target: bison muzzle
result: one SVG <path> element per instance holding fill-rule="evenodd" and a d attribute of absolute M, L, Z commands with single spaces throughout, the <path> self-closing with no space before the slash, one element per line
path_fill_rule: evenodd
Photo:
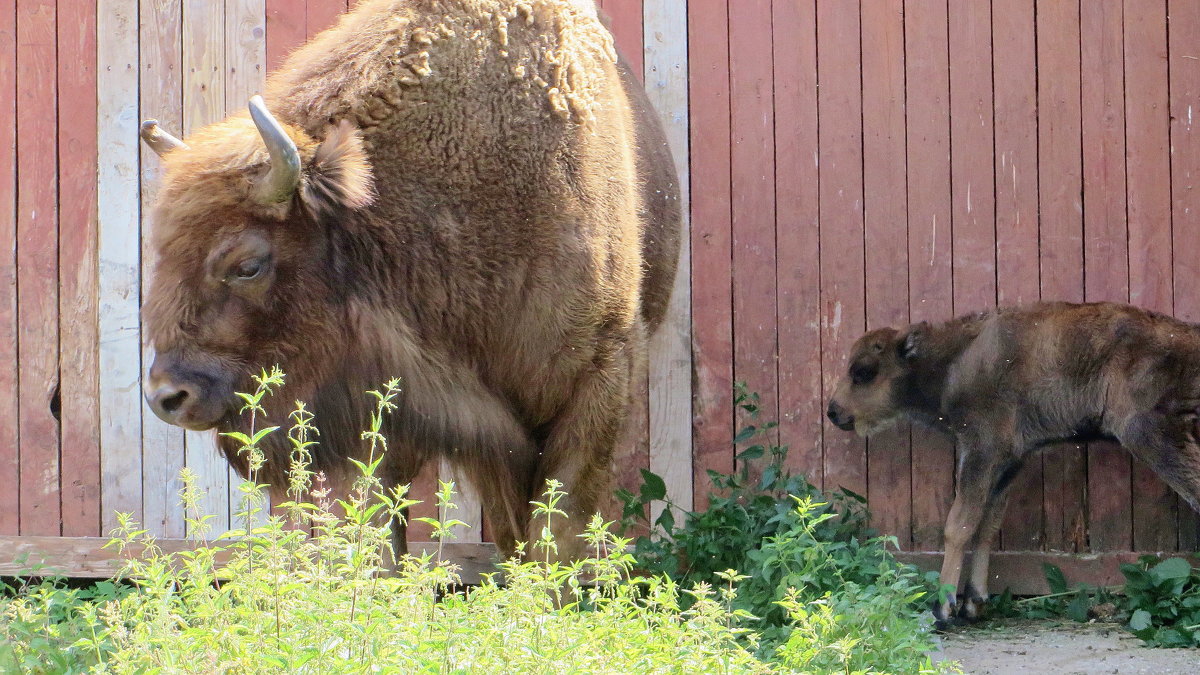
<path fill-rule="evenodd" d="M 1022 308 L 1004 309 L 958 318 L 939 325 L 920 323 L 901 330 L 886 328 L 868 332 L 853 345 L 846 374 L 839 381 L 829 403 L 828 416 L 836 426 L 866 436 L 903 417 L 951 434 L 958 443 L 957 491 L 944 529 L 945 551 L 941 584 L 958 589 L 965 547 L 975 541 L 971 574 L 961 605 L 952 593 L 944 602 L 934 601 L 934 614 L 939 623 L 978 618 L 987 594 L 988 557 L 1013 479 L 1031 453 L 1055 443 L 1115 439 L 1152 469 L 1195 508 L 1200 511 L 1200 445 L 1196 423 L 1200 412 L 1200 328 L 1166 316 L 1119 304 L 1044 303 Z"/>
<path fill-rule="evenodd" d="M 166 168 L 152 215 L 153 276 L 143 311 L 148 338 L 157 355 L 145 383 L 148 404 L 162 419 L 189 429 L 244 430 L 235 392 L 252 390 L 249 373 L 278 363 L 288 375 L 287 387 L 267 404 L 272 424 L 285 424 L 293 401 L 304 400 L 315 414 L 320 443 L 313 464 L 334 482 L 347 479 L 348 458 L 363 457 L 361 439 L 373 402 L 364 392 L 401 377 L 402 397 L 384 429 L 390 444 L 380 475 L 389 486 L 410 482 L 424 463 L 441 456 L 459 467 L 480 491 L 495 540 L 506 555 L 532 537 L 528 505 L 550 478 L 564 484 L 571 524 L 554 524 L 561 556 L 570 558 L 582 543 L 574 535 L 610 488 L 610 466 L 649 334 L 663 320 L 675 274 L 681 223 L 677 180 L 661 127 L 589 0 L 366 0 L 290 57 L 245 111 L 179 139 L 147 121 L 141 134 Z M 266 440 L 263 482 L 286 488 L 287 441 L 281 433 Z M 218 446 L 244 476 L 247 462 L 224 437 Z"/>

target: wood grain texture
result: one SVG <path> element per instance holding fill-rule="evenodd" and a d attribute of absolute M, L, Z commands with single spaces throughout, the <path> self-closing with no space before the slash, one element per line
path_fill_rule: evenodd
<path fill-rule="evenodd" d="M 649 462 L 651 470 L 665 479 L 670 500 L 685 510 L 691 510 L 693 502 L 693 476 L 691 427 L 692 375 L 690 270 L 689 186 L 688 42 L 686 4 L 685 0 L 644 0 L 645 83 L 647 94 L 662 123 L 673 158 L 678 182 L 683 223 L 678 269 L 666 317 L 651 339 L 649 348 Z"/>
<path fill-rule="evenodd" d="M 820 486 L 824 477 L 823 422 L 824 418 L 820 313 L 820 252 L 818 126 L 817 98 L 811 94 L 817 89 L 816 5 L 813 0 L 772 4 L 772 30 L 786 39 L 772 40 L 774 70 L 789 75 L 776 78 L 774 89 L 775 125 L 775 224 L 777 251 L 776 287 L 780 438 L 789 448 L 787 466 Z M 697 322 L 697 330 L 709 320 L 702 314 Z"/>
<path fill-rule="evenodd" d="M 345 12 L 347 8 L 347 0 L 307 0 L 305 33 L 307 38 L 310 39 L 323 30 L 334 25 L 339 15 Z"/>
<path fill-rule="evenodd" d="M 1039 133 L 1039 193 L 1041 218 L 1040 261 L 1042 298 L 1049 300 L 1081 301 L 1083 297 L 1083 253 L 1081 153 L 1079 3 L 1075 0 L 1037 0 L 1037 21 Z M 1086 460 L 1082 446 L 1065 444 L 1043 454 L 1045 545 L 1052 550 L 1077 551 L 1084 542 L 1086 526 Z"/>
<path fill-rule="evenodd" d="M 183 0 L 141 0 L 139 42 L 140 79 L 138 91 L 141 117 L 158 120 L 162 128 L 176 135 L 184 134 L 182 91 L 183 53 L 182 40 Z M 162 537 L 181 537 L 186 534 L 182 509 L 178 505 L 181 486 L 179 475 L 185 460 L 184 430 L 163 422 L 143 405 L 142 410 L 142 494 L 145 524 Z M 141 286 L 144 294 L 153 282 L 155 259 L 149 238 L 154 226 L 150 212 L 161 178 L 161 164 L 156 154 L 144 144 L 140 144 L 141 173 Z M 148 370 L 154 356 L 151 345 L 142 340 L 142 371 Z"/>
<path fill-rule="evenodd" d="M 729 50 L 727 0 L 689 0 L 688 9 L 689 58 L 688 62 L 691 181 L 691 268 L 680 268 L 691 276 L 692 343 L 694 382 L 692 417 L 694 502 L 696 509 L 705 507 L 711 486 L 707 471 L 727 473 L 733 469 L 733 372 L 731 174 L 730 154 L 731 136 Z"/>
<path fill-rule="evenodd" d="M 760 395 L 760 422 L 778 422 L 778 365 L 775 267 L 777 263 L 775 223 L 774 130 L 771 4 L 768 0 L 749 0 L 737 3 L 737 9 L 729 13 L 729 72 L 730 76 L 732 256 L 733 302 L 733 374 L 735 381 L 743 382 L 749 391 Z M 761 436 L 760 441 L 778 441 L 777 431 Z M 738 415 L 737 428 L 751 422 L 750 418 Z"/>
<path fill-rule="evenodd" d="M 1170 149 L 1166 3 L 1145 4 L 1127 0 L 1124 4 L 1124 38 L 1127 201 L 1130 299 L 1135 305 L 1170 314 L 1173 310 Z M 1138 497 L 1133 503 L 1134 548 L 1150 550 L 1173 550 L 1177 545 L 1176 511 L 1179 505 L 1176 495 L 1147 466 L 1134 462 L 1132 493 Z"/>
<path fill-rule="evenodd" d="M 266 12 L 267 66 L 269 72 L 279 68 L 287 55 L 306 40 L 307 13 L 306 0 L 266 0 Z"/>
<path fill-rule="evenodd" d="M 1200 240 L 1200 196 L 1197 192 L 1197 184 L 1200 179 L 1200 130 L 1195 124 L 1200 110 L 1200 4 L 1177 0 L 1168 3 L 1169 88 L 1172 200 L 1171 210 L 1173 250 L 1186 252 Z M 1200 278 L 1200 256 L 1173 255 L 1174 314 L 1185 321 L 1200 322 L 1200 285 L 1194 282 Z M 1179 549 L 1196 551 L 1200 546 L 1200 516 L 1182 501 L 1179 511 Z"/>
<path fill-rule="evenodd" d="M 1081 3 L 1081 111 L 1082 115 L 1084 264 L 1087 270 L 1084 293 L 1087 301 L 1129 302 L 1129 259 L 1126 211 L 1123 45 L 1122 7 L 1115 3 Z M 1097 551 L 1128 550 L 1132 543 L 1130 515 L 1130 459 L 1128 453 L 1112 443 L 1094 443 L 1089 446 L 1087 457 L 1089 548 Z"/>
<path fill-rule="evenodd" d="M 861 6 L 864 237 L 866 329 L 907 326 L 909 311 L 905 122 L 904 49 L 903 1 L 890 0 Z M 867 494 L 874 527 L 884 534 L 896 536 L 902 550 L 911 547 L 912 494 L 910 425 L 905 424 L 872 437 L 867 444 Z"/>
<path fill-rule="evenodd" d="M 17 341 L 17 297 L 16 224 L 17 172 L 16 138 L 17 134 L 16 77 L 17 50 L 16 45 L 16 0 L 0 0 L 0 481 L 7 485 L 17 485 L 19 478 L 19 407 Z M 0 499 L 0 535 L 17 535 L 19 528 L 19 490 L 11 490 Z"/>
<path fill-rule="evenodd" d="M 912 321 L 944 321 L 953 315 L 951 225 L 949 85 L 948 65 L 947 16 L 945 3 L 921 0 L 907 3 L 905 18 L 905 54 L 907 113 L 909 306 Z M 954 445 L 946 438 L 917 426 L 912 430 L 912 476 L 913 546 L 921 550 L 941 547 L 943 526 L 954 494 Z"/>
<path fill-rule="evenodd" d="M 97 15 L 98 56 L 97 111 L 99 160 L 98 183 L 98 218 L 100 375 L 101 509 L 102 533 L 106 533 L 116 526 L 116 511 L 131 513 L 142 520 L 141 485 L 141 412 L 139 316 L 139 282 L 138 95 L 138 4 L 136 0 L 115 0 Z"/>
<path fill-rule="evenodd" d="M 1034 0 L 994 0 L 992 29 L 995 165 L 997 301 L 1001 306 L 1031 303 L 1040 298 L 1039 259 L 1037 107 L 1036 92 L 1036 56 Z M 1010 550 L 1039 550 L 1042 545 L 1043 468 L 1041 456 L 1030 458 L 1014 482 L 1000 536 L 1000 546 Z"/>
<path fill-rule="evenodd" d="M 610 27 L 619 52 L 640 80 L 643 76 L 643 0 L 607 0 L 602 9 L 610 17 Z"/>
<path fill-rule="evenodd" d="M 96 168 L 96 15 L 94 3 L 81 0 L 58 3 L 57 56 L 59 91 L 70 94 L 58 97 L 59 121 L 57 144 L 59 183 L 59 287 L 61 475 L 62 531 L 65 536 L 95 536 L 100 534 L 100 463 L 98 391 Z"/>
<path fill-rule="evenodd" d="M 188 134 L 202 126 L 224 119 L 226 110 L 226 31 L 224 3 L 205 0 L 183 0 L 183 66 L 182 77 L 183 133 Z M 213 516 L 210 523 L 215 534 L 231 527 L 229 464 L 216 449 L 214 433 L 186 431 L 185 436 L 185 464 L 195 472 L 203 497 L 200 503 L 201 512 Z"/>
<path fill-rule="evenodd" d="M 60 455 L 58 422 L 51 413 L 51 403 L 58 380 L 58 181 L 56 157 L 57 126 L 56 53 L 56 2 L 19 2 L 17 14 L 17 262 L 17 335 L 20 443 L 20 526 L 21 534 L 48 535 L 61 533 Z"/>

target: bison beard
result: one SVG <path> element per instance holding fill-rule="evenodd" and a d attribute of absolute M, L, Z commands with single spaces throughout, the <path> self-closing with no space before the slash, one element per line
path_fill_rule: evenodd
<path fill-rule="evenodd" d="M 849 357 L 849 367 L 830 400 L 828 416 L 837 427 L 867 435 L 904 416 L 955 436 L 959 453 L 956 496 L 945 526 L 945 555 L 940 582 L 957 589 L 966 547 L 975 541 L 971 574 L 961 607 L 952 596 L 933 605 L 937 622 L 978 618 L 987 595 L 988 557 L 1012 483 L 1028 454 L 1055 443 L 1115 439 L 1152 469 L 1195 508 L 1200 511 L 1200 446 L 1196 426 L 1200 411 L 1200 328 L 1165 316 L 1119 304 L 1043 303 L 1024 308 L 1004 309 L 963 317 L 940 325 L 918 324 L 901 331 L 889 328 L 869 332 L 856 342 Z"/>
<path fill-rule="evenodd" d="M 380 472 L 387 484 L 409 483 L 424 463 L 439 455 L 460 466 L 480 491 L 497 544 L 506 555 L 530 536 L 529 502 L 551 477 L 565 484 L 567 521 L 554 532 L 563 558 L 577 555 L 576 533 L 610 488 L 610 460 L 628 410 L 631 382 L 643 364 L 646 339 L 664 316 L 675 272 L 681 224 L 676 178 L 665 140 L 643 92 L 619 59 L 590 2 L 574 0 L 366 0 L 296 53 L 268 80 L 266 100 L 253 99 L 249 111 L 197 131 L 181 142 L 148 121 L 142 135 L 166 165 L 150 228 L 157 261 L 143 311 L 149 338 L 157 354 L 147 380 L 147 403 L 166 421 L 193 429 L 239 429 L 234 392 L 251 389 L 248 372 L 277 363 L 288 373 L 288 386 L 267 405 L 273 423 L 283 423 L 294 399 L 309 402 L 321 437 L 313 462 L 334 481 L 345 481 L 349 457 L 363 457 L 360 436 L 373 402 L 364 393 L 392 377 L 401 377 L 399 408 L 385 424 L 390 448 Z M 278 438 L 266 444 L 265 481 L 280 491 L 286 486 L 287 446 Z M 219 447 L 244 475 L 245 463 L 224 439 Z"/>

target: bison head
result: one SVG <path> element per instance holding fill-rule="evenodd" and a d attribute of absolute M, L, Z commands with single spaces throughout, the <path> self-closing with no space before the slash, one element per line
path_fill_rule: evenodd
<path fill-rule="evenodd" d="M 921 337 L 926 326 L 919 324 L 904 332 L 889 328 L 878 329 L 867 333 L 856 341 L 851 350 L 846 371 L 837 384 L 828 406 L 827 416 L 839 428 L 866 436 L 882 429 L 899 419 L 904 413 L 905 388 L 913 368 L 913 361 L 918 354 Z"/>
<path fill-rule="evenodd" d="M 367 206 L 373 198 L 371 171 L 358 132 L 347 122 L 331 127 L 320 141 L 299 128 L 277 122 L 257 95 L 250 103 L 248 116 L 237 116 L 197 131 L 186 144 L 159 130 L 153 121 L 143 124 L 142 139 L 163 158 L 166 174 L 153 212 L 152 245 L 156 260 L 152 284 L 143 309 L 148 338 L 156 354 L 148 374 L 145 395 L 150 408 L 164 421 L 193 430 L 214 428 L 237 412 L 236 390 L 246 391 L 248 373 L 258 367 L 339 349 L 336 299 L 348 281 L 339 269 L 330 232 L 343 217 Z"/>

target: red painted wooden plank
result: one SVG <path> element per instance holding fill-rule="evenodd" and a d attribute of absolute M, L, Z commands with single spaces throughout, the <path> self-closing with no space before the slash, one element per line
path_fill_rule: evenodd
<path fill-rule="evenodd" d="M 307 35 L 306 30 L 307 21 L 305 0 L 266 0 L 266 19 L 267 63 L 268 73 L 278 68 L 292 50 L 304 43 Z"/>
<path fill-rule="evenodd" d="M 640 81 L 644 78 L 643 67 L 643 13 L 642 0 L 609 0 L 605 5 L 604 9 L 611 19 L 611 29 L 619 52 L 626 60 Z"/>
<path fill-rule="evenodd" d="M 16 287 L 16 80 L 16 0 L 0 0 L 0 482 L 9 486 L 17 485 L 19 480 L 18 440 L 19 436 Z M 9 489 L 0 496 L 0 534 L 16 535 L 19 527 L 19 491 Z"/>
<path fill-rule="evenodd" d="M 1168 7 L 1169 78 L 1171 126 L 1172 232 L 1175 251 L 1188 251 L 1200 238 L 1200 194 L 1196 191 L 1200 180 L 1200 128 L 1196 124 L 1200 115 L 1200 3 L 1183 0 L 1170 0 Z M 1200 322 L 1200 286 L 1195 281 L 1200 278 L 1200 255 L 1173 255 L 1174 279 L 1174 311 L 1176 316 L 1190 322 Z M 1190 507 L 1181 503 L 1179 514 L 1179 549 L 1196 551 L 1200 546 L 1200 519 Z"/>
<path fill-rule="evenodd" d="M 1171 229 L 1171 194 L 1166 15 L 1165 3 L 1150 4 L 1126 1 L 1124 14 L 1125 30 L 1124 46 L 1126 74 L 1126 163 L 1128 196 L 1130 299 L 1133 304 L 1166 313 L 1173 312 Z M 1135 461 L 1133 477 L 1134 546 L 1147 550 L 1173 550 L 1177 543 L 1175 518 L 1176 496 L 1146 467 Z"/>
<path fill-rule="evenodd" d="M 17 152 L 18 208 L 17 219 L 18 335 L 20 454 L 21 534 L 48 535 L 61 534 L 61 504 L 58 424 L 49 407 L 58 378 L 58 326 L 57 175 L 56 166 L 57 114 L 55 78 L 46 75 L 55 70 L 56 14 L 53 0 L 22 2 L 17 9 Z"/>
<path fill-rule="evenodd" d="M 1039 192 L 1041 216 L 1041 284 L 1043 298 L 1076 301 L 1083 298 L 1081 145 L 1079 39 L 1079 0 L 1037 0 L 1037 23 L 1039 98 Z M 1046 530 L 1046 546 L 1058 550 L 1077 550 L 1085 540 L 1085 458 L 1081 446 L 1067 445 L 1050 451 L 1043 456 Z"/>
<path fill-rule="evenodd" d="M 903 0 L 889 0 L 861 6 L 863 163 L 865 274 L 865 312 L 867 328 L 907 325 L 909 312 L 906 175 Z M 874 526 L 885 534 L 895 535 L 901 548 L 911 548 L 912 493 L 910 428 L 907 424 L 875 436 L 868 441 L 867 490 Z"/>
<path fill-rule="evenodd" d="M 1035 302 L 1040 296 L 1038 266 L 1038 170 L 1036 96 L 1036 52 L 1034 18 L 1034 0 L 996 0 L 993 4 L 993 68 L 996 199 L 997 299 L 1002 306 Z M 1041 456 L 1029 459 L 1014 483 L 1001 533 L 1001 547 L 1010 550 L 1039 550 L 1042 544 L 1043 472 Z"/>
<path fill-rule="evenodd" d="M 864 287 L 862 114 L 859 10 L 855 4 L 828 0 L 817 0 L 818 105 L 820 124 L 819 161 L 822 335 L 824 391 L 828 393 L 847 368 L 845 360 L 851 345 L 865 329 Z M 831 491 L 843 486 L 860 494 L 866 494 L 866 465 L 865 442 L 854 436 L 837 430 L 826 422 L 825 445 L 825 489 Z"/>
<path fill-rule="evenodd" d="M 821 368 L 819 211 L 817 151 L 818 143 L 817 101 L 812 92 L 817 91 L 816 46 L 816 12 L 814 0 L 772 4 L 774 32 L 788 39 L 773 40 L 775 131 L 775 225 L 778 256 L 777 281 L 779 409 L 781 442 L 790 448 L 788 464 L 791 469 L 805 472 L 812 483 L 822 485 L 824 470 L 822 429 L 824 417 Z M 693 116 L 713 104 L 703 98 L 695 99 L 691 108 Z M 706 272 L 693 277 L 693 285 L 710 273 Z M 694 200 L 702 198 L 694 189 Z"/>
<path fill-rule="evenodd" d="M 688 3 L 689 49 L 689 101 L 691 173 L 691 282 L 695 384 L 693 399 L 695 509 L 705 508 L 711 484 L 706 473 L 710 470 L 728 474 L 733 468 L 732 439 L 734 435 L 732 400 L 733 378 L 732 277 L 730 73 L 727 0 L 694 0 Z"/>
<path fill-rule="evenodd" d="M 58 87 L 71 95 L 60 97 L 58 138 L 60 231 L 59 236 L 60 333 L 62 493 L 63 534 L 67 536 L 96 536 L 100 533 L 100 468 L 98 387 L 96 167 L 97 155 L 96 126 L 96 23 L 95 4 L 82 0 L 75 0 L 58 4 Z"/>
<path fill-rule="evenodd" d="M 1128 244 L 1125 214 L 1125 156 L 1123 47 L 1121 7 L 1113 3 L 1085 3 L 1081 3 L 1081 75 L 1083 153 L 1085 298 L 1090 301 L 1101 300 L 1127 302 L 1129 289 Z M 1132 550 L 1130 462 L 1128 454 L 1113 443 L 1096 443 L 1089 446 L 1087 457 L 1089 548 L 1094 551 Z"/>
<path fill-rule="evenodd" d="M 905 25 L 906 55 L 909 264 L 909 292 L 912 321 L 940 321 L 952 317 L 949 80 L 946 3 L 929 0 L 911 0 L 906 4 Z M 917 550 L 935 550 L 941 547 L 942 531 L 954 493 L 954 446 L 945 437 L 914 426 L 912 451 L 913 545 Z"/>
<path fill-rule="evenodd" d="M 321 31 L 333 25 L 336 21 L 338 16 L 347 10 L 347 0 L 308 0 L 306 14 L 306 36 L 310 39 Z"/>
<path fill-rule="evenodd" d="M 761 395 L 761 420 L 778 421 L 775 267 L 774 137 L 771 8 L 769 0 L 738 2 L 738 9 L 729 16 L 731 123 L 731 169 L 732 183 L 734 378 Z"/>
<path fill-rule="evenodd" d="M 996 267 L 993 111 L 991 33 L 990 7 L 984 2 L 950 2 L 949 7 L 949 44 L 951 107 L 952 222 L 954 311 L 956 315 L 992 308 L 996 302 Z"/>

